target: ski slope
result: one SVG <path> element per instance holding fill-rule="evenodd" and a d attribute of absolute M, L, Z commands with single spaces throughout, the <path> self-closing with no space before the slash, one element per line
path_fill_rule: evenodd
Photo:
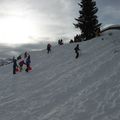
<path fill-rule="evenodd" d="M 61 46 L 56 46 L 52 48 L 52 54 L 47 54 L 46 50 L 40 51 L 35 51 L 31 52 L 32 68 L 33 68 L 32 72 L 27 73 L 25 72 L 20 72 L 14 76 L 12 73 L 12 64 L 7 65 L 0 68 L 0 120 L 120 120 L 120 30 L 110 30 L 103 33 L 102 36 L 89 41 L 87 41 L 80 43 L 80 55 L 79 59 L 75 59 L 74 47 L 76 46 L 76 43 L 72 44 L 68 44 Z"/>

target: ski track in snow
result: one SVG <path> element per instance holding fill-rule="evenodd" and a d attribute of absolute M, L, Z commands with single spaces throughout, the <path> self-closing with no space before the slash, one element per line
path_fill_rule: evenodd
<path fill-rule="evenodd" d="M 120 31 L 110 31 L 110 32 L 114 32 L 112 36 L 108 36 L 109 32 L 104 33 L 101 37 L 85 42 L 80 43 L 80 55 L 79 59 L 75 59 L 74 47 L 76 46 L 76 43 L 67 45 L 53 47 L 51 54 L 46 54 L 46 50 L 40 51 L 35 51 L 31 52 L 32 66 L 33 70 L 30 73 L 20 72 L 16 75 L 12 75 L 12 64 L 4 66 L 0 68 L 0 120 L 69 120 L 120 120 L 120 55 L 119 51 L 120 43 L 120 36 L 119 38 Z M 115 50 L 118 50 L 118 52 L 114 53 Z M 100 39 L 104 38 L 104 40 Z"/>

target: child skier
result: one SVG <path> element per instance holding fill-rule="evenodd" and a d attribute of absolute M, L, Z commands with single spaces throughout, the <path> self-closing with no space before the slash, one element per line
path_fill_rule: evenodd
<path fill-rule="evenodd" d="M 22 59 L 19 61 L 20 71 L 21 72 L 23 68 L 24 63 L 25 65 L 24 59 Z"/>
<path fill-rule="evenodd" d="M 31 59 L 29 54 L 26 60 L 26 67 L 27 65 L 26 72 L 28 72 L 30 68 Z"/>

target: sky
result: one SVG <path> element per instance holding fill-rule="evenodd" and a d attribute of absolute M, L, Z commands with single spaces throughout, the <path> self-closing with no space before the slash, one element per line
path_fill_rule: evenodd
<path fill-rule="evenodd" d="M 73 23 L 77 22 L 73 19 L 79 17 L 79 13 L 78 12 L 80 8 L 77 3 L 82 1 L 80 0 L 0 0 L 0 43 L 3 44 L 19 44 L 24 43 L 22 44 L 32 43 L 53 41 L 57 41 L 58 39 L 62 38 L 66 41 L 73 39 L 74 35 L 78 33 L 79 35 L 80 31 L 78 29 L 74 28 Z M 111 24 L 119 24 L 120 18 L 120 10 L 119 6 L 120 4 L 120 0 L 96 0 L 96 5 L 99 9 L 98 14 L 97 12 L 99 22 L 102 23 L 102 27 L 107 26 Z"/>

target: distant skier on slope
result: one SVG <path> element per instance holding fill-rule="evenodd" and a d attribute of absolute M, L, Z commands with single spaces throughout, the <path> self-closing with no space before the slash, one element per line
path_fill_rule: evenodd
<path fill-rule="evenodd" d="M 76 60 L 79 56 L 79 50 L 80 52 L 79 44 L 77 44 L 77 45 L 74 49 L 76 54 L 76 58 L 75 56 Z"/>
<path fill-rule="evenodd" d="M 22 71 L 23 67 L 24 63 L 25 65 L 24 59 L 21 58 L 19 62 L 20 69 L 20 73 Z"/>
<path fill-rule="evenodd" d="M 16 74 L 17 62 L 18 61 L 14 58 L 16 57 L 13 57 L 13 74 Z"/>
<path fill-rule="evenodd" d="M 51 51 L 51 44 L 47 44 L 47 53 L 49 54 Z"/>
<path fill-rule="evenodd" d="M 17 58 L 17 60 L 20 60 L 22 58 L 20 54 Z"/>
<path fill-rule="evenodd" d="M 28 55 L 27 50 L 24 54 L 24 58 L 27 58 Z"/>
<path fill-rule="evenodd" d="M 31 61 L 30 55 L 29 54 L 26 60 L 26 67 L 27 65 L 26 72 L 27 72 L 31 69 L 30 65 Z"/>

